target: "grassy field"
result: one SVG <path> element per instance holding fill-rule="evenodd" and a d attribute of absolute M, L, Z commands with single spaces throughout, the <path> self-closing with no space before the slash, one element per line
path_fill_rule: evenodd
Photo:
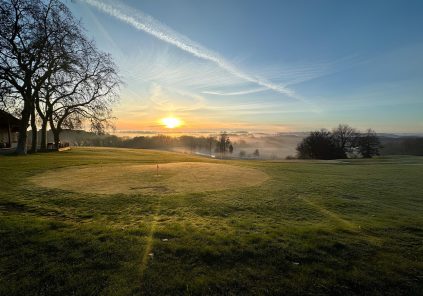
<path fill-rule="evenodd" d="M 181 154 L 142 150 L 111 149 L 75 149 L 60 153 L 40 154 L 24 157 L 0 156 L 0 295 L 247 295 L 423 295 L 423 157 L 402 157 L 326 162 L 218 161 Z M 100 166 L 124 167 L 143 164 L 154 165 L 159 162 L 210 162 L 258 170 L 268 176 L 260 185 L 239 188 L 225 187 L 204 191 L 158 192 L 92 193 L 88 190 L 75 191 L 37 186 L 33 179 L 41 175 L 66 174 L 70 182 L 77 177 L 77 167 L 91 168 L 86 178 L 103 176 Z M 108 186 L 118 185 L 122 182 L 112 173 Z"/>
<path fill-rule="evenodd" d="M 254 186 L 262 183 L 269 178 L 264 172 L 256 169 L 233 165 L 201 162 L 172 162 L 174 163 L 156 164 L 110 164 L 74 166 L 39 174 L 31 178 L 33 183 L 48 188 L 63 189 L 80 193 L 120 194 L 118 193 L 131 194 L 137 193 L 146 194 L 153 194 L 200 193 L 206 191 L 213 191 Z"/>

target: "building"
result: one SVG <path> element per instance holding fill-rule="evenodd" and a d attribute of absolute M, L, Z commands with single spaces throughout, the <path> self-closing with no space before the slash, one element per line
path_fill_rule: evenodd
<path fill-rule="evenodd" d="M 18 134 L 20 123 L 21 121 L 12 115 L 0 109 L 0 149 L 5 149 L 16 148 L 18 140 Z"/>

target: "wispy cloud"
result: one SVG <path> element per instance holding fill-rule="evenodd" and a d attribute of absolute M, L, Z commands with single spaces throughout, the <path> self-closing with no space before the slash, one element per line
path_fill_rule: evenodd
<path fill-rule="evenodd" d="M 288 96 L 299 99 L 299 97 L 295 95 L 294 91 L 282 85 L 273 83 L 264 78 L 249 74 L 242 71 L 218 54 L 191 40 L 187 37 L 177 32 L 150 16 L 138 10 L 135 10 L 120 3 L 107 3 L 96 0 L 82 0 L 86 3 L 120 20 L 129 24 L 139 30 L 147 33 L 167 43 L 171 44 L 184 51 L 191 54 L 196 57 L 209 61 L 235 76 L 244 80 Z"/>
<path fill-rule="evenodd" d="M 154 83 L 150 90 L 150 94 L 149 99 L 151 103 L 151 109 L 158 110 L 156 111 L 170 112 L 170 113 L 174 112 L 178 113 L 192 111 L 204 107 L 204 98 L 200 96 L 183 91 L 175 89 L 167 89 L 162 86 L 158 84 Z M 176 100 L 177 104 L 174 104 Z"/>
<path fill-rule="evenodd" d="M 196 59 L 191 58 L 191 56 L 180 56 L 173 50 L 167 47 L 156 46 L 152 45 L 144 46 L 137 49 L 137 52 L 130 54 L 126 59 L 122 59 L 122 70 L 128 79 L 141 82 L 153 83 L 157 83 L 179 89 L 191 90 L 189 91 L 200 93 L 206 90 L 210 90 L 224 92 L 219 88 L 232 89 L 250 89 L 254 88 L 254 84 L 245 81 L 226 72 L 212 63 L 204 63 Z"/>
<path fill-rule="evenodd" d="M 223 96 L 233 96 L 250 94 L 260 92 L 267 90 L 268 90 L 268 88 L 262 87 L 259 88 L 251 89 L 241 91 L 231 92 L 227 92 L 209 91 L 204 91 L 201 93 L 206 94 Z"/>

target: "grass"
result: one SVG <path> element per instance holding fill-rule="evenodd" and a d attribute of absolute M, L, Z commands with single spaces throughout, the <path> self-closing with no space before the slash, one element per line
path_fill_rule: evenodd
<path fill-rule="evenodd" d="M 38 174 L 31 178 L 32 183 L 48 188 L 57 188 L 76 192 L 108 194 L 132 194 L 136 193 L 147 194 L 166 194 L 187 193 L 222 190 L 234 188 L 253 186 L 260 184 L 268 178 L 266 174 L 259 170 L 246 167 L 215 163 L 193 162 L 173 162 L 157 165 L 141 164 L 115 164 L 80 166 L 69 167 Z"/>
<path fill-rule="evenodd" d="M 217 161 L 181 154 L 143 150 L 115 149 L 75 149 L 65 152 L 18 157 L 0 156 L 0 295 L 246 295 L 423 295 L 423 157 L 389 157 L 370 160 L 351 160 L 343 162 L 303 162 Z M 166 194 L 142 193 L 108 195 L 35 186 L 31 179 L 40 174 L 49 174 L 78 167 L 151 165 L 158 162 L 209 162 L 239 166 L 264 172 L 270 177 L 259 186 L 217 190 Z M 110 184 L 119 182 L 111 178 Z"/>

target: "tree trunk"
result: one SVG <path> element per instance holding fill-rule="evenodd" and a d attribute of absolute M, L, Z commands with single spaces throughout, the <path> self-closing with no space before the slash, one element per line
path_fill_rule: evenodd
<path fill-rule="evenodd" d="M 26 143 L 27 139 L 27 129 L 31 113 L 30 110 L 29 105 L 25 100 L 24 105 L 24 107 L 21 113 L 21 121 L 19 129 L 18 143 L 17 145 L 16 152 L 14 152 L 18 155 L 25 155 L 27 152 L 27 147 Z"/>
<path fill-rule="evenodd" d="M 59 123 L 58 123 L 56 128 L 54 125 L 54 123 L 51 117 L 49 118 L 51 131 L 53 132 L 54 142 L 55 148 L 58 149 L 60 148 L 60 144 L 59 146 L 60 140 L 61 124 L 60 120 Z"/>
<path fill-rule="evenodd" d="M 54 140 L 55 148 L 58 149 L 60 148 L 60 134 L 59 130 L 54 130 L 53 132 L 54 136 Z"/>
<path fill-rule="evenodd" d="M 47 134 L 47 128 L 51 114 L 50 109 L 52 108 L 47 104 L 45 113 L 44 115 L 40 107 L 39 98 L 36 102 L 35 106 L 38 114 L 41 120 L 41 133 L 40 150 L 42 151 L 46 151 L 47 149 L 47 141 L 48 143 Z"/>
<path fill-rule="evenodd" d="M 37 150 L 37 143 L 38 137 L 37 132 L 38 132 L 36 124 L 35 109 L 36 108 L 32 108 L 31 116 L 31 120 L 32 138 L 31 148 L 30 152 L 34 154 Z"/>
<path fill-rule="evenodd" d="M 11 148 L 12 146 L 11 131 L 10 123 L 8 120 L 8 148 Z"/>
<path fill-rule="evenodd" d="M 41 137 L 40 150 L 42 151 L 46 151 L 47 149 L 47 128 L 48 120 L 46 119 L 44 119 L 42 123 L 41 130 Z"/>

